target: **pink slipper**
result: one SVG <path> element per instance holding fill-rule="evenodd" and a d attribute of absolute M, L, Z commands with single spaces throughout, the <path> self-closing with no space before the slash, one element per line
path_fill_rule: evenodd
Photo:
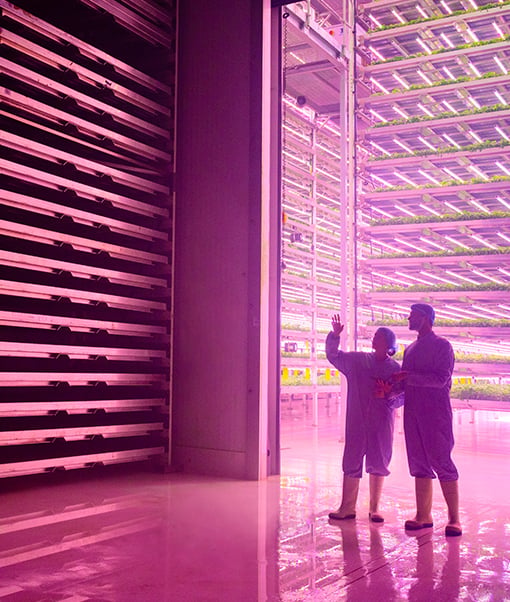
<path fill-rule="evenodd" d="M 426 528 L 432 528 L 434 523 L 430 522 L 422 522 L 414 520 L 408 520 L 406 521 L 405 522 L 405 529 L 408 530 L 414 531 L 419 530 Z"/>

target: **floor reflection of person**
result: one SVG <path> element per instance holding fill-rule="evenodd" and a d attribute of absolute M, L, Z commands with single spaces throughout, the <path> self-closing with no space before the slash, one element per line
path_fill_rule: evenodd
<path fill-rule="evenodd" d="M 391 358 L 397 350 L 395 334 L 390 329 L 382 327 L 377 329 L 372 340 L 373 352 L 346 352 L 339 350 L 340 335 L 344 328 L 338 314 L 332 317 L 332 330 L 328 335 L 326 341 L 326 354 L 329 362 L 346 376 L 348 384 L 346 410 L 345 443 L 342 464 L 343 474 L 342 497 L 341 504 L 337 511 L 329 513 L 330 518 L 336 520 L 352 519 L 356 517 L 356 505 L 364 458 L 366 471 L 369 475 L 370 504 L 369 517 L 374 522 L 383 522 L 384 519 L 379 512 L 379 504 L 384 478 L 389 472 L 388 467 L 392 454 L 394 419 L 394 408 L 399 405 L 390 378 L 401 369 L 399 364 Z"/>
<path fill-rule="evenodd" d="M 391 567 L 385 558 L 385 553 L 381 537 L 379 525 L 372 524 L 370 528 L 370 558 L 368 564 L 362 557 L 356 524 L 350 520 L 337 523 L 340 527 L 342 536 L 342 549 L 344 561 L 343 574 L 346 595 L 345 602 L 376 601 L 392 602 L 398 599 Z"/>
<path fill-rule="evenodd" d="M 444 552 L 440 554 L 433 546 L 432 533 L 428 533 L 417 539 L 417 549 L 415 581 L 410 587 L 407 598 L 408 602 L 421 602 L 434 600 L 441 601 L 454 601 L 459 599 L 460 587 L 460 560 L 459 539 L 447 539 L 447 555 L 438 580 L 439 573 L 435 568 L 434 553 L 444 559 Z"/>
<path fill-rule="evenodd" d="M 435 318 L 434 308 L 426 303 L 413 304 L 408 319 L 410 329 L 418 332 L 418 338 L 405 349 L 401 374 L 396 376 L 405 382 L 404 427 L 407 454 L 410 472 L 415 479 L 416 513 L 414 519 L 405 521 L 405 529 L 414 531 L 433 526 L 432 515 L 432 482 L 437 474 L 448 509 L 448 523 L 445 530 L 447 536 L 462 535 L 459 514 L 458 471 L 451 457 L 454 444 L 450 398 L 450 392 L 454 362 L 454 354 L 451 344 L 444 338 L 437 336 L 432 329 Z"/>

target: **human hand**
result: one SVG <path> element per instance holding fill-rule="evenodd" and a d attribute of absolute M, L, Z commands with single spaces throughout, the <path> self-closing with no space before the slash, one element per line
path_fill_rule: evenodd
<path fill-rule="evenodd" d="M 341 323 L 339 314 L 334 314 L 332 317 L 332 330 L 334 335 L 339 336 L 344 329 L 344 325 Z"/>
<path fill-rule="evenodd" d="M 392 382 L 396 383 L 400 383 L 406 380 L 408 376 L 408 372 L 406 371 L 400 371 L 393 374 L 392 374 L 390 378 Z"/>
<path fill-rule="evenodd" d="M 374 393 L 375 398 L 385 398 L 392 390 L 392 383 L 383 379 L 376 379 Z"/>

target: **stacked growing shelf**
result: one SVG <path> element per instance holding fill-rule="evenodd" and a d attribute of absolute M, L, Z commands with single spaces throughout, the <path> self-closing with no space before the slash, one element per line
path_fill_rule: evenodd
<path fill-rule="evenodd" d="M 359 142 L 365 151 L 358 156 L 358 175 L 363 185 L 358 199 L 360 244 L 359 270 L 360 288 L 359 319 L 364 324 L 384 322 L 393 324 L 402 341 L 413 339 L 406 326 L 409 304 L 418 301 L 430 302 L 436 308 L 438 328 L 452 341 L 461 361 L 457 363 L 457 377 L 488 377 L 505 384 L 510 376 L 510 329 L 510 16 L 510 2 L 486 4 L 453 0 L 398 2 L 381 0 L 358 5 L 358 50 L 363 62 L 357 81 Z M 483 359 L 484 353 L 493 357 L 489 361 L 471 362 L 464 360 Z"/>
<path fill-rule="evenodd" d="M 344 67 L 339 59 L 341 46 L 331 32 L 319 27 L 303 3 L 286 7 L 283 28 L 284 97 L 282 111 L 282 194 L 281 339 L 282 402 L 294 398 L 313 400 L 311 412 L 317 411 L 318 383 L 323 396 L 338 395 L 338 378 L 325 358 L 324 341 L 330 326 L 331 315 L 339 311 L 342 294 L 342 281 L 340 272 L 342 243 L 345 239 L 344 216 L 341 199 L 343 154 L 341 128 L 331 114 L 338 115 L 339 85 Z"/>
<path fill-rule="evenodd" d="M 341 286 L 339 273 L 340 249 L 338 244 L 340 224 L 340 202 L 338 198 L 338 179 L 340 155 L 333 142 L 339 132 L 328 125 L 325 133 L 324 126 L 311 110 L 301 110 L 291 99 L 287 99 L 285 106 L 283 181 L 282 272 L 282 384 L 316 385 L 319 377 L 329 378 L 328 366 L 324 353 L 324 338 L 329 329 L 331 315 L 338 310 L 338 301 L 341 295 Z"/>

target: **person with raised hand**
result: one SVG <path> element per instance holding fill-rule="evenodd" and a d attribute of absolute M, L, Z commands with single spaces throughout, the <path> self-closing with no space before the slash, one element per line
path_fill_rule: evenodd
<path fill-rule="evenodd" d="M 397 350 L 395 333 L 387 327 L 377 328 L 372 341 L 373 352 L 346 352 L 339 350 L 340 336 L 344 328 L 339 315 L 335 314 L 332 318 L 332 329 L 326 340 L 326 354 L 330 363 L 346 376 L 348 386 L 346 408 L 345 443 L 342 462 L 343 478 L 341 503 L 339 509 L 329 513 L 329 518 L 336 520 L 354 519 L 356 515 L 356 505 L 360 481 L 365 459 L 365 469 L 369 476 L 370 503 L 369 508 L 369 519 L 374 522 L 383 522 L 384 518 L 379 512 L 379 505 L 384 479 L 389 473 L 388 467 L 392 454 L 394 419 L 394 410 L 402 401 L 402 396 L 397 394 L 398 387 L 390 378 L 401 370 L 399 364 L 391 358 Z"/>

